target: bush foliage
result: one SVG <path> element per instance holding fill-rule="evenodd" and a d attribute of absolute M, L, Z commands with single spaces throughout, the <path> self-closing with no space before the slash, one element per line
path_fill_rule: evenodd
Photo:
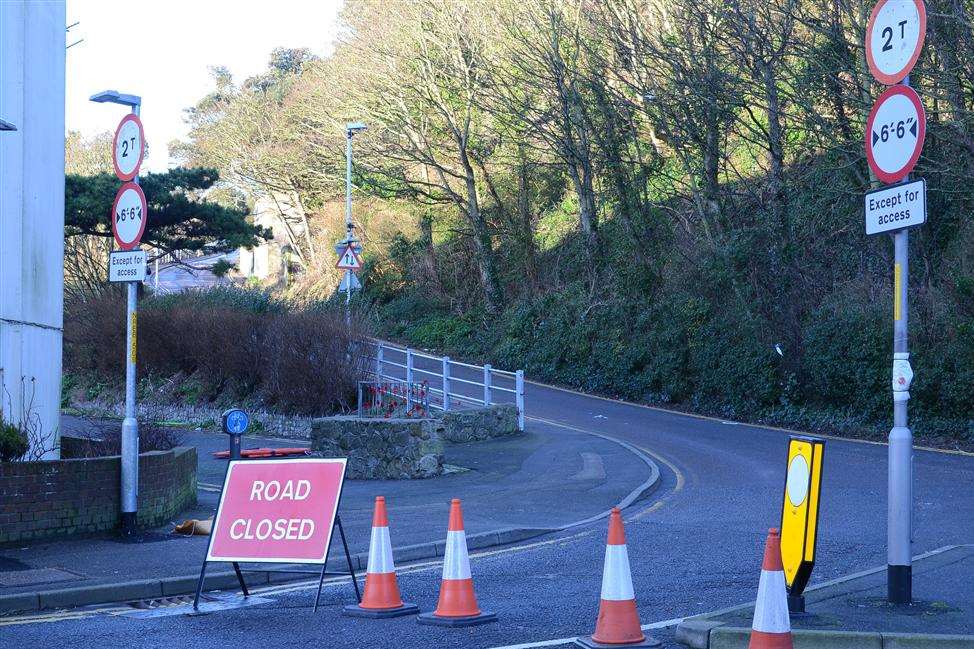
<path fill-rule="evenodd" d="M 327 414 L 352 408 L 362 366 L 358 354 L 359 330 L 346 325 L 342 314 L 326 307 L 299 307 L 278 301 L 265 292 L 225 288 L 144 298 L 140 303 L 138 321 L 138 360 L 140 373 L 161 377 L 179 377 L 173 391 L 192 402 L 213 398 L 229 389 L 242 396 L 255 396 L 265 405 L 284 412 L 308 415 Z M 65 322 L 65 369 L 109 380 L 124 376 L 125 302 L 121 291 L 108 291 L 94 298 L 67 304 Z"/>

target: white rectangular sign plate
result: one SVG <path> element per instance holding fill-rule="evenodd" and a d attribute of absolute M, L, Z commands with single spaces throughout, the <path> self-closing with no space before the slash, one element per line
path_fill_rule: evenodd
<path fill-rule="evenodd" d="M 864 198 L 866 235 L 871 235 L 924 224 L 926 220 L 926 191 L 925 180 L 921 179 L 887 187 L 864 194 Z"/>
<path fill-rule="evenodd" d="M 109 282 L 119 282 L 144 281 L 146 277 L 147 256 L 145 250 L 132 250 L 111 252 L 109 262 Z"/>

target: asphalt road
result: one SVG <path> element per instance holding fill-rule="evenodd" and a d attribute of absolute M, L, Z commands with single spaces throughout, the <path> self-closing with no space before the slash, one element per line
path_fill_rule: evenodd
<path fill-rule="evenodd" d="M 779 520 L 788 432 L 693 417 L 614 402 L 529 384 L 526 397 L 530 428 L 540 423 L 600 433 L 630 442 L 655 456 L 663 473 L 660 489 L 626 510 L 628 546 L 642 623 L 666 621 L 749 601 L 756 591 L 765 534 Z M 74 611 L 46 622 L 8 626 L 0 629 L 0 646 L 126 647 L 250 646 L 258 642 L 263 649 L 300 646 L 392 647 L 498 647 L 568 638 L 592 632 L 597 611 L 605 537 L 604 521 L 537 541 L 474 556 L 471 566 L 482 608 L 497 611 L 500 621 L 483 627 L 450 630 L 420 626 L 411 618 L 371 622 L 341 617 L 339 608 L 353 597 L 348 583 L 327 587 L 317 616 L 310 612 L 313 591 L 292 586 L 263 593 L 268 603 L 195 617 L 176 616 L 134 619 L 121 610 L 73 620 Z M 885 563 L 886 447 L 831 439 L 826 445 L 818 556 L 813 583 Z M 916 452 L 916 553 L 950 544 L 974 541 L 974 500 L 968 496 L 974 483 L 974 457 L 920 451 Z M 405 598 L 429 610 L 435 605 L 440 570 L 436 564 L 404 569 L 399 581 Z M 659 631 L 667 639 L 672 631 Z"/>

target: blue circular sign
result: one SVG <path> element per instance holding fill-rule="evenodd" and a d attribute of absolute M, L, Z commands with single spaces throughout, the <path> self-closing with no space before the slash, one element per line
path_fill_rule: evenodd
<path fill-rule="evenodd" d="M 249 417 L 243 410 L 237 409 L 230 409 L 223 414 L 225 432 L 238 435 L 243 433 L 247 428 L 249 424 Z"/>

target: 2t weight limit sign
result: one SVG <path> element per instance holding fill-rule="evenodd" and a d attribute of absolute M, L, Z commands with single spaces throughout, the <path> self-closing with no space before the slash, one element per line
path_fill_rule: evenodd
<path fill-rule="evenodd" d="M 869 68 L 876 80 L 886 85 L 894 85 L 903 80 L 910 72 L 916 63 L 924 42 L 926 27 L 926 12 L 923 0 L 881 0 L 874 8 L 867 28 L 866 43 L 866 55 Z"/>

